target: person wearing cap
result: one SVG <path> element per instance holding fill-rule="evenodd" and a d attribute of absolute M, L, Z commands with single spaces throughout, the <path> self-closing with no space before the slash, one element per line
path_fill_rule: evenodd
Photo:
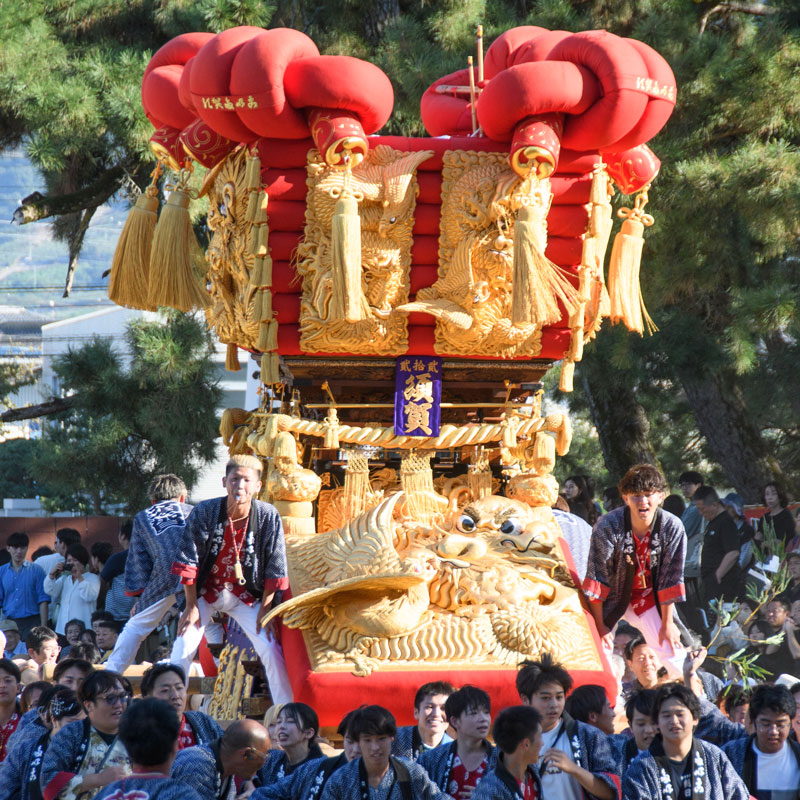
<path fill-rule="evenodd" d="M 7 619 L 0 622 L 0 630 L 5 636 L 5 644 L 3 658 L 14 659 L 18 657 L 27 658 L 27 648 L 21 637 L 19 628 L 13 620 Z"/>

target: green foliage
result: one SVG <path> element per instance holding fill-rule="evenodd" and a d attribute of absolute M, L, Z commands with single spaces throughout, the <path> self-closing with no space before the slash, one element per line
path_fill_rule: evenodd
<path fill-rule="evenodd" d="M 32 477 L 32 461 L 38 444 L 36 440 L 18 438 L 0 442 L 0 498 L 32 498 L 40 493 L 38 484 Z"/>
<path fill-rule="evenodd" d="M 180 475 L 191 489 L 202 465 L 213 459 L 218 426 L 215 410 L 222 396 L 214 376 L 213 349 L 203 322 L 176 312 L 168 312 L 162 321 L 137 320 L 128 327 L 127 340 L 131 356 L 129 366 L 106 339 L 97 338 L 57 359 L 54 366 L 64 391 L 75 396 L 75 406 L 48 425 L 34 460 L 35 473 L 44 481 L 50 494 L 42 499 L 50 510 L 74 509 L 89 513 L 106 513 L 114 505 L 123 504 L 127 513 L 134 513 L 147 504 L 146 488 L 153 475 L 170 471 Z"/>

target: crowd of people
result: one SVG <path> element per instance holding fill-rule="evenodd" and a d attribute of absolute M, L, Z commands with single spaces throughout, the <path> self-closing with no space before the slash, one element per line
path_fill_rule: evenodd
<path fill-rule="evenodd" d="M 751 529 L 738 497 L 721 497 L 695 473 L 684 473 L 678 482 L 690 506 L 669 502 L 665 477 L 653 465 L 635 465 L 597 508 L 586 476 L 573 476 L 563 485 L 568 506 L 553 511 L 573 555 L 586 607 L 595 624 L 617 685 L 575 685 L 574 676 L 545 653 L 521 663 L 516 674 L 517 705 L 493 711 L 491 697 L 478 685 L 424 684 L 408 702 L 417 724 L 401 727 L 381 704 L 353 708 L 338 725 L 335 751 L 320 731 L 317 710 L 294 700 L 280 644 L 263 620 L 288 584 L 284 539 L 278 511 L 256 498 L 261 488 L 261 463 L 251 456 L 234 456 L 225 467 L 224 496 L 188 506 L 184 483 L 175 475 L 159 475 L 149 487 L 151 503 L 120 533 L 121 552 L 96 544 L 88 552 L 76 530 L 58 530 L 54 552 L 37 552 L 27 561 L 28 538 L 21 532 L 7 538 L 8 562 L 0 567 L 3 657 L 0 661 L 0 798 L 11 800 L 233 800 L 250 796 L 257 800 L 407 800 L 517 798 L 555 800 L 699 797 L 774 800 L 800 799 L 800 682 L 793 678 L 800 653 L 793 610 L 800 599 L 800 537 L 781 490 L 773 484 L 765 489 L 766 521 Z M 201 639 L 222 642 L 219 614 L 236 622 L 262 663 L 273 703 L 262 723 L 248 718 L 223 727 L 201 710 L 187 710 L 187 683 Z M 785 586 L 771 574 L 753 569 L 757 555 L 770 548 L 785 559 L 790 578 Z M 148 663 L 136 698 L 124 670 L 136 661 Z M 767 595 L 764 603 L 744 594 L 750 573 Z"/>

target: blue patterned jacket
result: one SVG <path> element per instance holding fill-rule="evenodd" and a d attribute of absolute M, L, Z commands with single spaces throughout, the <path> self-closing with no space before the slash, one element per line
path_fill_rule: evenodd
<path fill-rule="evenodd" d="M 753 748 L 754 736 L 747 737 L 733 740 L 726 743 L 721 748 L 730 761 L 737 773 L 742 779 L 751 795 L 755 796 L 758 787 L 757 766 L 757 759 Z M 789 737 L 787 742 L 800 767 L 800 744 Z"/>
<path fill-rule="evenodd" d="M 169 777 L 141 777 L 132 775 L 120 781 L 113 782 L 100 791 L 94 800 L 200 800 L 199 796 L 195 790 Z"/>
<path fill-rule="evenodd" d="M 417 763 L 424 768 L 434 783 L 443 791 L 447 791 L 453 759 L 456 753 L 457 741 L 453 741 L 426 751 L 418 757 Z M 499 749 L 490 745 L 489 741 L 484 741 L 484 745 L 488 759 L 485 775 L 494 770 L 497 764 Z"/>
<path fill-rule="evenodd" d="M 236 793 L 235 780 L 230 776 L 222 778 L 222 766 L 219 756 L 219 739 L 212 743 L 186 748 L 178 753 L 172 766 L 171 777 L 182 784 L 194 790 L 202 800 L 234 800 Z"/>
<path fill-rule="evenodd" d="M 352 761 L 334 773 L 324 787 L 321 800 L 360 800 L 359 766 L 361 758 Z M 411 793 L 413 800 L 453 800 L 450 796 L 442 792 L 418 763 L 399 757 L 394 757 L 407 769 L 409 776 Z M 379 795 L 386 800 L 402 800 L 402 792 L 399 783 L 395 781 L 395 770 L 390 766 L 379 787 Z"/>

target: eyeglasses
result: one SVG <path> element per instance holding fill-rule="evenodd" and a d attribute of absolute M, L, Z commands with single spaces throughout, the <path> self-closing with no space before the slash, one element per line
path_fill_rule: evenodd
<path fill-rule="evenodd" d="M 768 731 L 774 728 L 779 732 L 788 731 L 791 727 L 791 721 L 771 722 L 759 720 L 755 720 L 755 725 L 759 730 Z"/>
<path fill-rule="evenodd" d="M 122 693 L 120 694 L 108 694 L 104 696 L 98 696 L 97 700 L 103 700 L 108 705 L 112 707 L 118 705 L 127 705 L 132 697 L 126 693 Z"/>

